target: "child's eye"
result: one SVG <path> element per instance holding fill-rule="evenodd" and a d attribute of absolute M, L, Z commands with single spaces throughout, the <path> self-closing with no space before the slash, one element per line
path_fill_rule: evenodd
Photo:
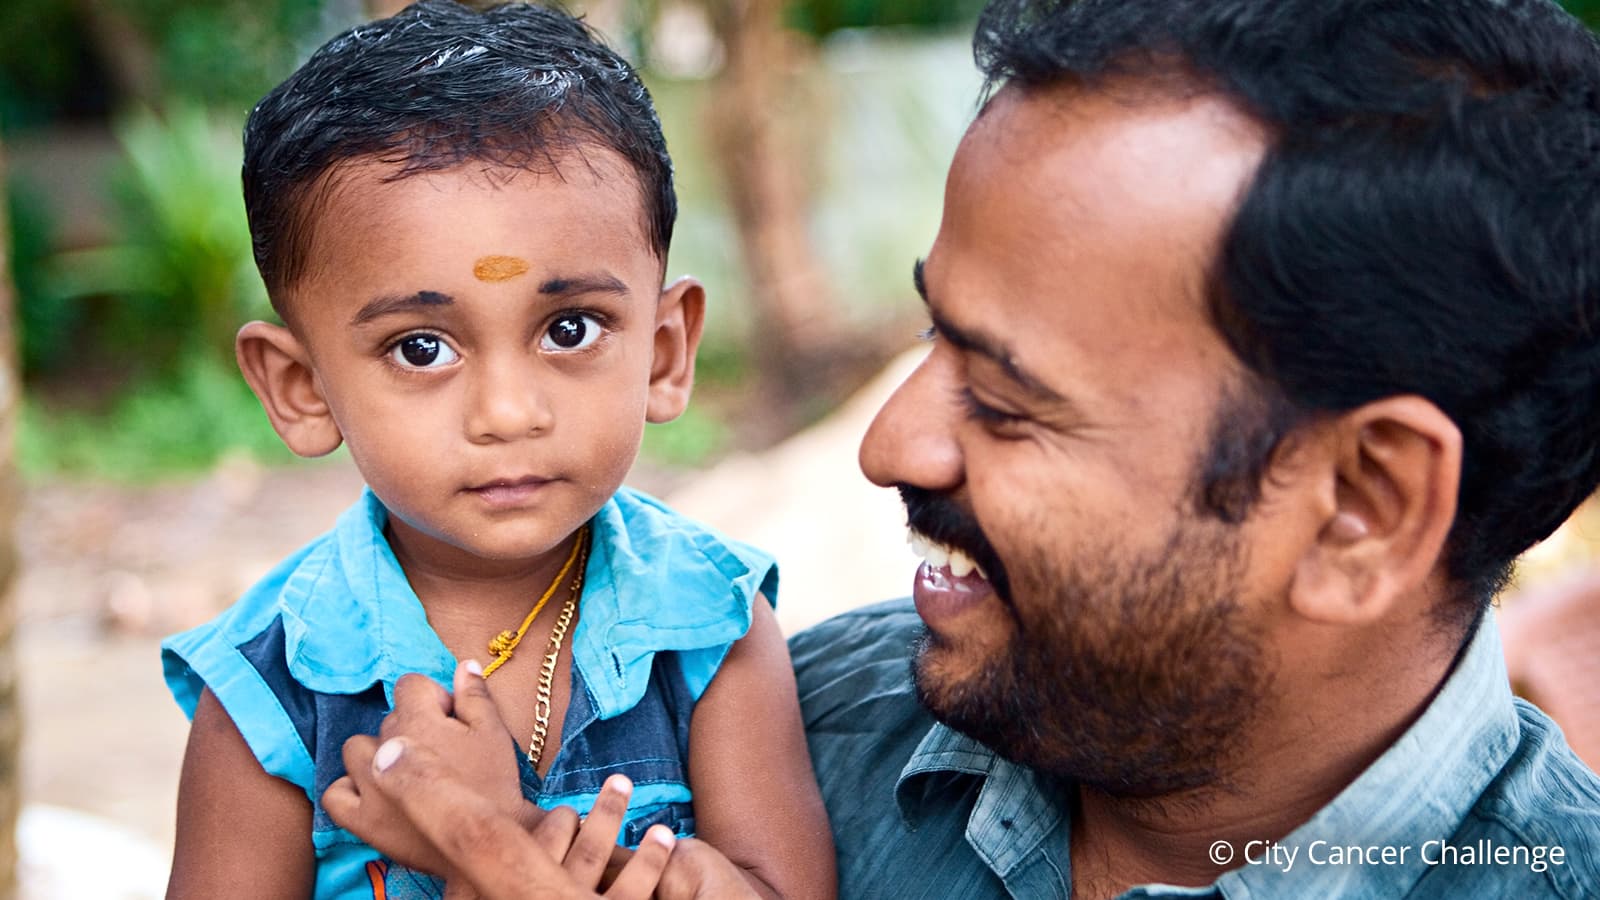
<path fill-rule="evenodd" d="M 425 369 L 442 367 L 456 361 L 460 356 L 438 335 L 422 332 L 405 335 L 394 344 L 389 353 L 391 359 L 397 364 L 405 368 Z"/>
<path fill-rule="evenodd" d="M 548 351 L 564 352 L 584 349 L 593 344 L 602 334 L 602 325 L 593 315 L 578 313 L 566 313 L 552 321 L 541 343 L 541 348 Z"/>

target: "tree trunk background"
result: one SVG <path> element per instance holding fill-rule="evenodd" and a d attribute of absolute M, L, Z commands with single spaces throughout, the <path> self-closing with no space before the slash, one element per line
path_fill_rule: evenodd
<path fill-rule="evenodd" d="M 12 529 L 20 499 L 15 469 L 14 438 L 20 390 L 15 337 L 14 293 L 9 260 L 10 236 L 5 187 L 6 160 L 4 146 L 0 143 L 0 899 L 16 896 L 17 854 L 15 836 L 21 793 L 19 764 L 22 723 L 17 681 L 18 669 L 13 641 L 16 619 L 13 591 L 17 562 Z"/>
<path fill-rule="evenodd" d="M 810 126 L 798 80 L 802 48 L 797 37 L 783 27 L 783 0 L 705 0 L 713 28 L 724 48 L 725 64 L 714 85 L 709 126 L 713 146 L 738 231 L 754 312 L 753 356 L 763 376 L 782 395 L 801 394 L 812 367 L 825 359 L 836 337 L 839 325 L 828 275 L 819 260 L 809 236 L 810 192 L 808 162 L 821 142 Z"/>
<path fill-rule="evenodd" d="M 159 67 L 156 50 L 149 38 L 128 15 L 126 11 L 102 0 L 73 0 L 73 7 L 97 55 L 114 82 L 122 100 L 152 109 L 160 109 L 162 101 Z"/>

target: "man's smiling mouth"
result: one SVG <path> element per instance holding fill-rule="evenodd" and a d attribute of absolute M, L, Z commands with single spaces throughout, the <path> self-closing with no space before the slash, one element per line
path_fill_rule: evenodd
<path fill-rule="evenodd" d="M 947 573 L 957 579 L 965 579 L 973 575 L 979 580 L 987 581 L 987 575 L 979 565 L 964 551 L 939 542 L 914 529 L 908 528 L 907 542 L 915 553 L 922 558 L 930 572 L 939 573 Z"/>

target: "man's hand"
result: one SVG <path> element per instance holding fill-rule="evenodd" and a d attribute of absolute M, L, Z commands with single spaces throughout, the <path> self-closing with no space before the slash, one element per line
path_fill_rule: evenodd
<path fill-rule="evenodd" d="M 665 826 L 652 827 L 633 854 L 616 846 L 633 785 L 621 775 L 608 779 L 588 816 L 581 818 L 568 806 L 545 812 L 522 798 L 515 748 L 475 662 L 468 661 L 456 669 L 453 696 L 422 675 L 406 675 L 396 683 L 394 709 L 384 720 L 378 737 L 354 736 L 343 746 L 347 774 L 327 789 L 322 801 L 333 820 L 402 865 L 446 877 L 450 900 L 595 897 L 600 884 L 609 884 L 603 896 L 625 900 L 655 896 L 665 900 L 727 900 L 759 896 L 739 868 L 711 846 L 693 839 L 679 841 Z"/>
<path fill-rule="evenodd" d="M 453 697 L 428 677 L 405 675 L 395 684 L 394 708 L 382 723 L 378 738 L 361 734 L 348 739 L 342 751 L 347 774 L 333 783 L 323 795 L 323 804 L 332 819 L 389 857 L 407 867 L 448 877 L 453 873 L 448 861 L 396 807 L 387 795 L 373 788 L 373 760 L 381 742 L 403 736 L 414 746 L 426 746 L 440 758 L 449 760 L 451 779 L 501 812 L 531 827 L 541 812 L 523 800 L 513 740 L 498 713 L 475 661 L 466 661 L 455 670 Z"/>
<path fill-rule="evenodd" d="M 552 900 L 570 898 L 593 898 L 627 810 L 631 784 L 618 775 L 608 779 L 592 811 L 582 822 L 568 806 L 553 810 L 527 830 L 517 819 L 457 779 L 456 771 L 431 749 L 400 736 L 380 744 L 371 760 L 366 790 L 385 797 L 391 810 L 411 823 L 419 835 L 446 861 L 452 874 L 449 897 L 473 896 L 463 889 L 463 881 L 485 900 Z M 638 850 L 621 867 L 603 896 L 617 900 L 647 900 L 655 890 L 677 840 L 669 829 L 656 825 L 647 832 Z"/>

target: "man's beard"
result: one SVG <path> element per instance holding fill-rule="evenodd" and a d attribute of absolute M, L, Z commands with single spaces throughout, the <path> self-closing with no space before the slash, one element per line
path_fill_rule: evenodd
<path fill-rule="evenodd" d="M 940 721 L 986 745 L 1001 756 L 1051 776 L 1087 785 L 1117 797 L 1152 798 L 1219 784 L 1226 764 L 1238 748 L 1261 702 L 1270 676 L 1258 633 L 1246 624 L 1236 592 L 1244 559 L 1236 527 L 1191 516 L 1179 519 L 1161 550 L 1141 558 L 1120 559 L 1108 548 L 1082 548 L 1071 562 L 1045 544 L 1015 554 L 1008 574 L 971 516 L 944 497 L 919 497 L 925 522 L 964 543 L 949 542 L 1004 573 L 991 581 L 1017 624 L 1010 644 L 973 674 L 953 682 L 941 681 L 925 657 L 946 648 L 945 639 L 930 632 L 921 637 L 912 666 L 918 698 Z M 908 496 L 913 526 L 918 527 L 917 509 Z"/>

